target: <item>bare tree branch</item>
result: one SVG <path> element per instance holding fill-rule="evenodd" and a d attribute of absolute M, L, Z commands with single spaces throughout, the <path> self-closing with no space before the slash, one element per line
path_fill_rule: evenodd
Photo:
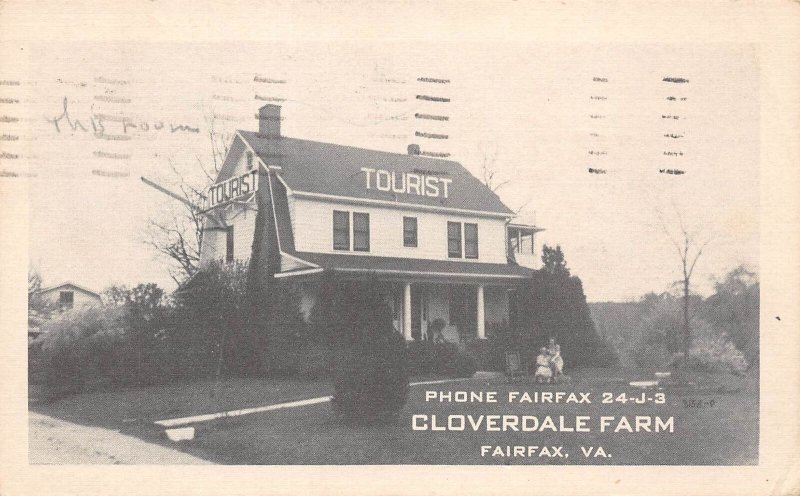
<path fill-rule="evenodd" d="M 713 240 L 709 239 L 702 244 L 698 249 L 691 264 L 688 274 L 688 278 L 692 276 L 695 266 L 697 262 L 701 256 L 705 248 L 705 247 Z"/>
<path fill-rule="evenodd" d="M 530 203 L 530 199 L 526 201 L 516 209 L 513 209 L 514 215 L 514 216 L 518 216 Z"/>
<path fill-rule="evenodd" d="M 483 143 L 480 147 L 483 155 L 481 167 L 481 175 L 483 182 L 491 191 L 497 193 L 503 187 L 511 182 L 511 179 L 498 181 L 498 175 L 499 171 L 496 167 L 497 158 L 499 154 L 498 150 L 489 151 Z M 515 217 L 519 215 L 529 204 L 530 199 L 517 208 L 512 209 Z"/>
<path fill-rule="evenodd" d="M 168 161 L 171 174 L 178 185 L 179 196 L 186 200 L 178 212 L 171 211 L 158 217 L 151 217 L 148 222 L 149 238 L 146 243 L 163 255 L 172 260 L 174 267 L 170 269 L 170 275 L 178 284 L 195 273 L 198 267 L 203 236 L 203 228 L 207 216 L 202 214 L 206 188 L 214 182 L 228 151 L 228 144 L 216 128 L 216 122 L 212 115 L 206 118 L 208 126 L 208 135 L 211 147 L 211 167 L 207 167 L 200 156 L 195 156 L 199 171 L 203 176 L 199 182 L 189 181 L 179 169 L 171 156 Z M 215 212 L 207 215 L 219 224 L 225 225 Z"/>
<path fill-rule="evenodd" d="M 489 152 L 485 146 L 481 146 L 483 156 L 482 163 L 482 176 L 484 184 L 492 191 L 496 192 L 511 181 L 508 180 L 497 183 L 495 177 L 498 172 L 495 166 L 498 154 L 496 150 L 493 152 Z"/>
<path fill-rule="evenodd" d="M 680 259 L 683 278 L 679 283 L 683 286 L 683 355 L 687 358 L 691 347 L 691 330 L 690 326 L 693 315 L 690 315 L 689 306 L 691 279 L 695 268 L 705 249 L 712 239 L 708 239 L 702 243 L 697 242 L 697 231 L 690 231 L 679 208 L 672 203 L 680 234 L 676 236 L 671 232 L 661 211 L 656 208 L 656 213 L 659 218 L 662 229 L 666 236 L 676 249 Z"/>

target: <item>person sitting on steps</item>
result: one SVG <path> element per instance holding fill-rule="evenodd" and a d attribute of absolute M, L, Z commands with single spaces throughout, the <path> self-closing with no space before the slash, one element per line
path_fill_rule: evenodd
<path fill-rule="evenodd" d="M 564 362 L 560 352 L 560 345 L 556 344 L 555 338 L 551 337 L 548 345 L 546 349 L 549 356 L 549 360 L 553 381 L 557 382 L 562 378 L 563 374 Z"/>
<path fill-rule="evenodd" d="M 537 383 L 550 383 L 552 380 L 552 370 L 550 362 L 550 357 L 547 348 L 543 347 L 540 349 L 540 353 L 536 358 L 536 362 L 535 379 Z"/>

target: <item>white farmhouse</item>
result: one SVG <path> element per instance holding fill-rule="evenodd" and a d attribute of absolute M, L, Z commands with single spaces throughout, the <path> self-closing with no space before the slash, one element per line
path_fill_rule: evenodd
<path fill-rule="evenodd" d="M 259 110 L 259 132 L 238 131 L 214 185 L 207 190 L 208 207 L 201 252 L 201 268 L 213 260 L 250 260 L 264 265 L 275 278 L 296 281 L 302 290 L 302 309 L 307 317 L 316 301 L 321 274 L 329 270 L 349 279 L 373 275 L 392 284 L 394 294 L 391 302 L 396 329 L 408 339 L 427 335 L 429 325 L 439 318 L 446 325 L 442 335 L 452 342 L 486 337 L 486 325 L 510 320 L 509 295 L 535 269 L 534 236 L 541 228 L 511 223 L 513 212 L 488 188 L 457 162 L 419 156 L 412 145 L 408 155 L 390 153 L 286 137 L 280 134 L 280 106 L 266 105 Z M 262 233 L 260 243 L 253 244 L 257 231 Z"/>
<path fill-rule="evenodd" d="M 99 306 L 102 304 L 101 297 L 98 293 L 74 283 L 67 281 L 60 284 L 44 288 L 37 292 L 37 296 L 40 300 L 42 306 L 58 310 L 64 310 L 89 306 Z"/>

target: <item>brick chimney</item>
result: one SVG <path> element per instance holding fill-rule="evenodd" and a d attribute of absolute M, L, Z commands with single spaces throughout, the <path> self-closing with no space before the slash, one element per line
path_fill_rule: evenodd
<path fill-rule="evenodd" d="M 281 119 L 281 107 L 273 104 L 267 104 L 260 108 L 258 113 L 259 127 L 259 134 L 264 137 L 271 138 L 279 138 L 281 135 L 280 129 Z"/>

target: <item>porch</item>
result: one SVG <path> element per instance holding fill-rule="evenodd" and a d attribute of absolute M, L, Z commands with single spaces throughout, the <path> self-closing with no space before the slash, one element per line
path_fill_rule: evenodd
<path fill-rule="evenodd" d="M 508 296 L 532 276 L 532 270 L 514 263 L 481 263 L 460 261 L 296 252 L 292 257 L 304 266 L 287 266 L 283 272 L 275 274 L 276 278 L 290 278 L 303 286 L 301 308 L 307 320 L 317 300 L 318 284 L 323 272 L 332 272 L 347 280 L 365 280 L 373 278 L 390 285 L 390 295 L 387 302 L 392 312 L 394 327 L 408 342 L 417 339 L 440 339 L 457 343 L 486 338 L 492 326 L 513 323 L 514 312 Z"/>
<path fill-rule="evenodd" d="M 460 343 L 476 339 L 485 339 L 487 335 L 487 327 L 506 324 L 510 321 L 509 294 L 514 288 L 501 285 L 479 283 L 475 284 L 442 282 L 408 282 L 393 283 L 389 305 L 392 311 L 394 327 L 407 341 L 416 340 L 441 340 L 456 343 Z"/>

